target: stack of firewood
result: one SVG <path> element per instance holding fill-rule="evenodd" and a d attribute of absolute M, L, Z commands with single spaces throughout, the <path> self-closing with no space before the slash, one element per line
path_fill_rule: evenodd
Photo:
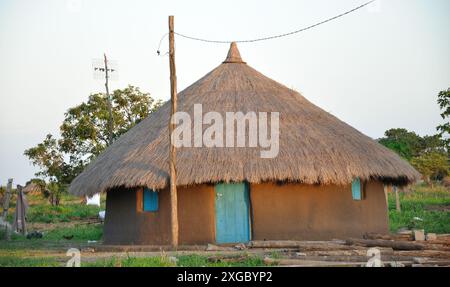
<path fill-rule="evenodd" d="M 426 236 L 427 240 L 417 241 L 414 238 L 414 233 L 403 232 L 399 234 L 389 235 L 368 234 L 362 239 L 351 238 L 344 241 L 339 240 L 327 241 L 253 241 L 249 244 L 249 248 L 256 248 L 263 249 L 267 254 L 264 260 L 267 264 L 297 266 L 367 266 L 369 261 L 374 259 L 377 255 L 381 266 L 398 267 L 441 266 L 450 266 L 450 234 L 436 235 Z M 275 259 L 271 254 L 275 250 L 279 251 Z"/>

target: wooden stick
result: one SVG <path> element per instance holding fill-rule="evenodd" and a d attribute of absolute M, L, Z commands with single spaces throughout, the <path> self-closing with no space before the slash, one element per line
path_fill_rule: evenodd
<path fill-rule="evenodd" d="M 171 243 L 173 247 L 178 247 L 178 228 L 177 201 L 176 172 L 176 150 L 174 144 L 172 140 L 172 134 L 175 128 L 175 123 L 173 120 L 174 115 L 177 111 L 177 83 L 175 61 L 174 36 L 174 16 L 169 16 L 169 52 L 170 74 L 171 96 L 171 114 L 169 122 L 169 130 L 170 152 L 170 191 L 171 213 Z"/>
<path fill-rule="evenodd" d="M 422 250 L 426 249 L 426 246 L 422 244 L 412 243 L 404 241 L 394 241 L 375 239 L 377 240 L 359 239 L 349 239 L 345 241 L 347 245 L 360 245 L 368 247 L 390 247 L 394 249 L 395 250 Z"/>
<path fill-rule="evenodd" d="M 388 189 L 386 185 L 384 185 L 384 192 L 386 203 L 386 211 L 389 217 L 389 204 Z"/>
<path fill-rule="evenodd" d="M 401 208 L 400 203 L 399 194 L 398 187 L 394 186 L 395 195 L 396 201 L 396 208 L 397 212 L 401 212 Z"/>
<path fill-rule="evenodd" d="M 7 218 L 9 206 L 11 195 L 13 179 L 8 179 L 7 187 L 6 188 L 6 192 L 4 197 L 2 217 L 6 223 L 7 219 Z"/>

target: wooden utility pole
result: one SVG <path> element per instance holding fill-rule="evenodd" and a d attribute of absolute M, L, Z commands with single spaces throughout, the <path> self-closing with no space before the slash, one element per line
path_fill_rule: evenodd
<path fill-rule="evenodd" d="M 6 220 L 7 217 L 9 206 L 11 196 L 13 179 L 8 179 L 7 188 L 6 186 L 6 191 L 3 202 L 3 208 L 2 217 L 6 223 L 7 218 Z"/>
<path fill-rule="evenodd" d="M 170 173 L 170 191 L 171 213 L 171 242 L 173 247 L 178 247 L 178 225 L 177 202 L 176 172 L 176 149 L 174 144 L 172 141 L 172 134 L 175 128 L 175 124 L 172 120 L 173 116 L 177 111 L 177 83 L 175 61 L 174 34 L 174 16 L 169 16 L 169 52 L 170 74 L 171 96 L 171 112 L 169 120 L 169 133 L 170 153 L 169 157 Z"/>
<path fill-rule="evenodd" d="M 104 55 L 105 75 L 105 85 L 107 98 L 108 108 L 109 117 L 108 122 L 108 145 L 111 145 L 113 141 L 113 123 L 112 104 L 112 100 L 110 96 L 108 83 L 109 81 L 108 67 L 108 63 L 106 53 Z"/>
<path fill-rule="evenodd" d="M 401 212 L 401 208 L 400 203 L 399 194 L 398 187 L 396 186 L 392 187 L 394 188 L 396 201 L 396 208 L 397 212 Z"/>

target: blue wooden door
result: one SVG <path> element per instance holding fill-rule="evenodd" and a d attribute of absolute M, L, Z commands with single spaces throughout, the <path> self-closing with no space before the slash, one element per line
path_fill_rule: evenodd
<path fill-rule="evenodd" d="M 229 243 L 248 242 L 250 238 L 249 207 L 249 193 L 247 184 L 243 183 L 234 183 L 232 184 L 217 184 L 215 188 L 216 197 L 215 201 L 216 217 L 216 243 Z"/>

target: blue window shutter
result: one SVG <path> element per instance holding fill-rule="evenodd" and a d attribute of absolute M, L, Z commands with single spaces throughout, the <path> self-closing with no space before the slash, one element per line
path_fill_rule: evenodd
<path fill-rule="evenodd" d="M 143 200 L 143 210 L 152 212 L 153 211 L 158 211 L 158 192 L 146 188 L 144 189 Z"/>
<path fill-rule="evenodd" d="M 353 180 L 352 185 L 352 196 L 354 200 L 361 200 L 361 182 L 359 178 L 357 178 Z"/>

